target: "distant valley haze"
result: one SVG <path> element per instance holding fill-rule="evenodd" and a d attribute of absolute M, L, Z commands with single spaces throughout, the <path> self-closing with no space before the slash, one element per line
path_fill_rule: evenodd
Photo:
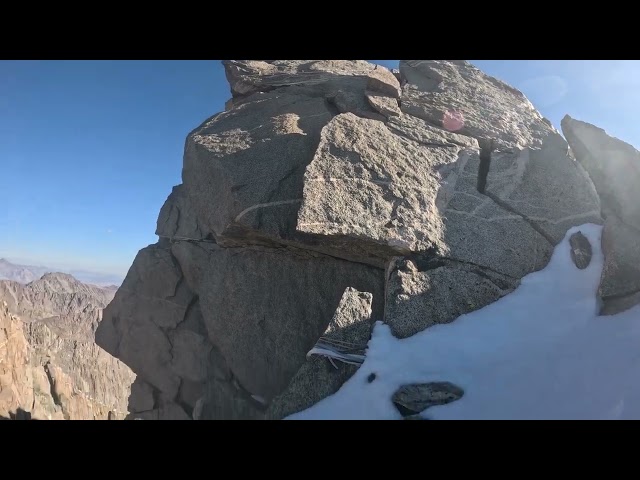
<path fill-rule="evenodd" d="M 14 263 L 4 258 L 0 258 L 0 280 L 9 280 L 25 284 L 30 283 L 39 279 L 46 273 L 66 273 L 71 275 L 83 283 L 106 287 L 111 286 L 119 287 L 122 282 L 123 277 L 113 274 L 95 272 L 73 269 L 61 269 L 42 266 L 24 265 Z"/>

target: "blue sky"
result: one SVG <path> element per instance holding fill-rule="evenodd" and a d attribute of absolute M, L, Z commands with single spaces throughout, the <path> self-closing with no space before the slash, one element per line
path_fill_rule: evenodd
<path fill-rule="evenodd" d="M 157 240 L 154 234 L 157 215 L 172 186 L 180 182 L 183 148 L 186 135 L 206 118 L 222 109 L 230 94 L 220 61 L 131 61 L 0 61 L 0 256 L 22 263 L 40 264 L 61 269 L 83 269 L 124 275 L 138 250 Z M 640 103 L 640 61 L 483 61 L 473 64 L 523 91 L 533 103 L 558 128 L 564 114 L 596 124 L 621 139 L 640 147 L 640 130 L 637 126 Z M 397 67 L 397 61 L 374 60 L 389 67 Z"/>

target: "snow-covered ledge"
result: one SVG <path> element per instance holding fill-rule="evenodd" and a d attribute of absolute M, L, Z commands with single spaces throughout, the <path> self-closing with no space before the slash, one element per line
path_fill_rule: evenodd
<path fill-rule="evenodd" d="M 409 338 L 399 340 L 392 336 L 388 327 L 380 322 L 376 325 L 366 353 L 366 359 L 354 376 L 335 394 L 289 419 L 402 419 L 391 400 L 393 393 L 405 384 L 444 381 L 459 385 L 466 392 L 461 399 L 448 404 L 427 408 L 421 416 L 431 419 L 621 419 L 640 418 L 640 305 L 615 316 L 597 316 L 596 294 L 603 264 L 603 256 L 600 246 L 601 226 L 589 224 L 570 229 L 561 243 L 556 247 L 550 262 L 544 270 L 527 275 L 515 291 L 487 307 L 462 316 L 449 324 L 436 325 Z M 581 270 L 571 261 L 569 237 L 580 230 L 592 244 L 593 256 L 589 265 Z M 376 380 L 368 381 L 373 372 Z"/>

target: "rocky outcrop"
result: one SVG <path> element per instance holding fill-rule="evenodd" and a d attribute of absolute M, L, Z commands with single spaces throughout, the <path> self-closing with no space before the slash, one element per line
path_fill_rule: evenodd
<path fill-rule="evenodd" d="M 238 395 L 257 408 L 283 390 L 305 360 L 307 353 L 326 328 L 345 288 L 352 286 L 375 293 L 378 299 L 377 312 L 382 315 L 383 287 L 382 272 L 371 267 L 291 247 L 278 249 L 258 245 L 223 249 L 214 243 L 177 242 L 172 245 L 148 247 L 139 253 L 114 302 L 105 311 L 105 318 L 96 338 L 100 345 L 126 363 L 160 393 L 162 400 L 153 408 L 161 408 L 174 403 L 192 413 L 199 396 L 186 398 L 183 391 L 186 385 L 203 394 L 209 383 L 227 381 L 238 385 Z M 229 408 L 215 408 L 219 419 L 234 415 Z M 141 408 L 134 404 L 129 406 L 134 413 Z"/>
<path fill-rule="evenodd" d="M 68 274 L 52 273 L 26 285 L 6 281 L 0 283 L 0 298 L 4 305 L 4 325 L 0 329 L 5 331 L 4 351 L 0 347 L 0 360 L 5 376 L 0 384 L 0 391 L 12 392 L 10 399 L 0 400 L 0 413 L 20 410 L 28 412 L 33 419 L 108 419 L 125 418 L 131 383 L 135 376 L 128 367 L 95 344 L 94 333 L 102 318 L 102 310 L 113 297 L 115 290 L 83 284 Z"/>
<path fill-rule="evenodd" d="M 598 292 L 601 300 L 600 313 L 605 315 L 618 313 L 640 302 L 640 195 L 637 187 L 640 183 L 640 153 L 630 145 L 616 138 L 610 136 L 603 130 L 590 124 L 573 119 L 567 114 L 562 121 L 563 132 L 577 161 L 581 163 L 589 174 L 600 197 L 603 217 L 605 222 L 602 239 L 602 244 L 605 262 Z"/>
<path fill-rule="evenodd" d="M 501 81 L 484 73 L 465 61 L 419 60 L 406 60 L 400 62 L 400 74 L 405 80 L 402 91 L 401 104 L 403 113 L 422 119 L 433 125 L 481 140 L 494 140 L 497 147 L 525 148 L 534 145 L 540 145 L 542 139 L 554 131 L 521 92 Z"/>
<path fill-rule="evenodd" d="M 0 305 L 0 419 L 6 419 L 15 418 L 18 411 L 29 411 L 32 415 L 48 417 L 51 413 L 55 414 L 55 404 L 48 388 L 48 382 L 44 369 L 31 367 L 30 359 L 30 349 L 22 329 L 22 323 L 19 318 L 10 313 L 7 303 L 3 301 Z"/>
<path fill-rule="evenodd" d="M 389 264 L 389 276 L 386 283 L 386 296 L 385 317 L 395 336 L 405 338 L 413 335 L 430 326 L 441 323 L 447 323 L 461 315 L 481 308 L 497 300 L 513 290 L 518 284 L 517 279 L 486 268 L 466 263 L 440 259 L 416 261 L 399 257 Z"/>
<path fill-rule="evenodd" d="M 312 96 L 333 98 L 341 92 L 355 96 L 359 93 L 370 91 L 395 98 L 399 97 L 399 81 L 392 72 L 385 68 L 365 61 L 316 60 L 231 61 L 223 61 L 234 101 L 255 93 L 260 93 L 284 87 L 294 87 L 297 93 Z"/>
<path fill-rule="evenodd" d="M 640 204 L 638 200 L 637 186 L 640 181 L 640 152 L 630 145 L 614 137 L 610 136 L 602 129 L 588 123 L 576 120 L 566 114 L 561 123 L 562 129 L 577 160 L 588 172 L 601 199 L 603 212 L 607 218 L 611 213 L 626 222 L 629 226 L 640 229 Z"/>
<path fill-rule="evenodd" d="M 306 355 L 321 341 L 367 343 L 372 320 L 383 319 L 400 338 L 489 304 L 514 289 L 524 275 L 545 267 L 555 246 L 571 226 L 600 221 L 600 203 L 592 183 L 582 166 L 569 157 L 566 141 L 521 93 L 463 61 L 401 61 L 399 74 L 363 61 L 223 61 L 233 96 L 223 111 L 207 120 L 187 136 L 182 181 L 167 198 L 158 220 L 159 242 L 141 250 L 96 332 L 97 343 L 130 366 L 138 374 L 129 403 L 133 418 L 281 418 L 306 407 L 338 389 L 358 365 L 334 368 L 326 358 Z M 358 339 L 345 340 L 355 330 Z"/>
<path fill-rule="evenodd" d="M 600 308 L 600 314 L 607 315 L 618 313 L 627 309 L 640 302 L 640 232 L 614 215 L 607 215 L 602 235 L 602 248 L 605 260 L 598 292 L 601 301 Z"/>

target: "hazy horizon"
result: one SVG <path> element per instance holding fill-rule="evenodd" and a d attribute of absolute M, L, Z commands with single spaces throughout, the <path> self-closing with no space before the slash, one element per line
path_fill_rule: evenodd
<path fill-rule="evenodd" d="M 187 134 L 211 115 L 224 110 L 224 103 L 231 95 L 220 61 L 0 61 L 0 156 L 4 167 L 0 203 L 8 208 L 0 208 L 0 257 L 17 264 L 124 277 L 138 250 L 157 241 L 155 231 L 157 215 L 172 187 L 180 183 L 184 142 Z M 640 145 L 640 134 L 629 119 L 635 114 L 640 103 L 640 61 L 490 60 L 471 60 L 477 67 L 521 90 L 559 131 L 561 118 L 566 114 L 605 129 L 608 133 L 636 146 Z M 398 60 L 371 60 L 391 68 L 397 67 Z"/>
<path fill-rule="evenodd" d="M 116 270 L 110 271 L 108 269 L 98 270 L 86 268 L 82 265 L 75 265 L 72 263 L 60 263 L 55 261 L 41 260 L 29 257 L 23 258 L 0 254 L 0 261 L 5 260 L 15 265 L 29 267 L 33 267 L 55 269 L 61 269 L 56 271 L 64 272 L 65 269 L 70 270 L 84 271 L 88 273 L 121 276 L 123 279 L 126 274 L 126 269 L 124 272 Z M 125 268 L 128 270 L 128 266 Z"/>
<path fill-rule="evenodd" d="M 116 273 L 100 272 L 82 269 L 69 268 L 64 266 L 57 266 L 27 263 L 18 259 L 13 259 L 5 257 L 0 257 L 0 281 L 5 280 L 13 280 L 22 283 L 29 283 L 29 281 L 21 280 L 12 275 L 8 274 L 4 262 L 8 262 L 11 266 L 27 270 L 34 276 L 33 280 L 41 278 L 46 273 L 63 273 L 72 275 L 75 278 L 85 284 L 91 284 L 99 286 L 120 286 L 124 280 L 124 276 Z"/>

